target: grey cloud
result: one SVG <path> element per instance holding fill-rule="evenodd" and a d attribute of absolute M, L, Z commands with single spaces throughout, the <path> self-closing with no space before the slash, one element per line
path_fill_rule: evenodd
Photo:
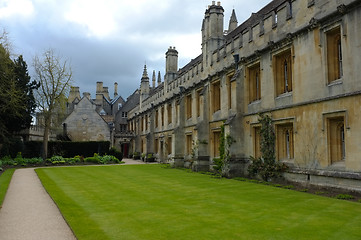
<path fill-rule="evenodd" d="M 164 74 L 165 58 L 154 58 L 154 56 L 163 55 L 172 43 L 168 43 L 163 40 L 165 35 L 199 33 L 199 42 L 201 37 L 201 28 L 203 16 L 206 6 L 212 1 L 173 0 L 167 9 L 158 10 L 156 5 L 153 10 L 148 8 L 147 12 L 131 15 L 127 21 L 118 22 L 124 32 L 119 32 L 102 39 L 89 36 L 83 26 L 64 20 L 64 16 L 71 1 L 45 3 L 36 5 L 36 17 L 28 20 L 5 19 L 0 24 L 8 30 L 14 46 L 15 52 L 23 55 L 30 67 L 34 54 L 40 54 L 48 48 L 53 48 L 63 57 L 71 60 L 74 75 L 75 85 L 79 86 L 81 92 L 89 92 L 94 96 L 97 81 L 103 81 L 105 86 L 109 86 L 109 90 L 112 94 L 114 81 L 119 83 L 118 91 L 125 99 L 139 87 L 143 67 L 146 60 L 148 68 L 148 73 L 151 77 L 152 70 L 161 71 L 162 79 Z M 239 23 L 251 15 L 251 10 L 256 11 L 270 1 L 264 0 L 250 3 L 244 0 L 234 2 Z M 232 9 L 232 3 L 223 1 L 222 4 L 225 9 L 225 28 Z M 183 58 L 182 52 L 179 52 L 179 67 L 183 67 L 190 59 Z M 197 57 L 196 53 L 193 58 Z"/>

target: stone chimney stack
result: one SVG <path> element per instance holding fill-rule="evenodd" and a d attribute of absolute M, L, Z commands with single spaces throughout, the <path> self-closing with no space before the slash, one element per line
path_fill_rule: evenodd
<path fill-rule="evenodd" d="M 72 103 L 77 97 L 78 99 L 79 101 L 81 97 L 80 98 L 80 94 L 79 87 L 74 87 L 72 86 L 70 90 L 68 99 L 68 103 Z"/>
<path fill-rule="evenodd" d="M 109 91 L 108 92 L 108 87 L 103 87 L 103 95 L 106 99 L 110 100 Z"/>
<path fill-rule="evenodd" d="M 114 84 L 114 100 L 118 95 L 118 84 L 116 81 Z"/>
<path fill-rule="evenodd" d="M 204 20 L 202 24 L 202 45 L 203 61 L 206 65 L 210 65 L 211 61 L 211 56 L 213 52 L 221 46 L 224 42 L 224 37 L 223 33 L 224 33 L 223 27 L 224 15 L 224 10 L 219 1 L 216 6 L 215 1 L 212 1 L 212 5 L 208 6 L 208 8 L 205 12 Z"/>
<path fill-rule="evenodd" d="M 97 82 L 96 85 L 96 94 L 104 92 L 103 91 L 103 82 Z"/>
<path fill-rule="evenodd" d="M 103 100 L 103 82 L 97 82 L 96 85 L 96 96 L 95 101 L 96 105 L 101 105 Z"/>
<path fill-rule="evenodd" d="M 178 52 L 175 47 L 170 46 L 168 50 L 165 55 L 166 55 L 166 68 L 165 83 L 166 81 L 168 82 L 173 80 L 177 77 L 178 65 Z"/>

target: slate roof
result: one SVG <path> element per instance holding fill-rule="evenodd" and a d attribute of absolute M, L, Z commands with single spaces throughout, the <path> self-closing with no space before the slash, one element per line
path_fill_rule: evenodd
<path fill-rule="evenodd" d="M 268 4 L 256 13 L 252 13 L 250 17 L 245 21 L 238 26 L 235 30 L 229 33 L 225 36 L 227 41 L 228 43 L 231 39 L 240 34 L 251 27 L 252 27 L 260 22 L 267 15 L 273 11 L 275 11 L 279 6 L 288 1 L 289 0 L 274 0 Z"/>

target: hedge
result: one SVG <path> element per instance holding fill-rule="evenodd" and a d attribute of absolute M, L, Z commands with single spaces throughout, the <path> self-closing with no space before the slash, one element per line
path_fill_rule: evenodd
<path fill-rule="evenodd" d="M 67 158 L 73 157 L 77 155 L 80 155 L 85 157 L 89 157 L 94 156 L 94 152 L 100 155 L 104 155 L 108 153 L 110 145 L 110 142 L 106 141 L 77 142 L 63 141 L 49 141 L 48 146 L 48 155 L 49 157 L 57 155 Z M 42 141 L 29 141 L 24 143 L 23 153 L 22 155 L 27 158 L 37 157 L 42 156 Z"/>

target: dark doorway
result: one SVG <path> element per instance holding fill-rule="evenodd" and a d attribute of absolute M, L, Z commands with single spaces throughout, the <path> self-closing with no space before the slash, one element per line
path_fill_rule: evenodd
<path fill-rule="evenodd" d="M 121 146 L 121 152 L 123 153 L 123 157 L 128 158 L 129 156 L 128 157 L 129 153 L 129 143 L 122 143 Z"/>

